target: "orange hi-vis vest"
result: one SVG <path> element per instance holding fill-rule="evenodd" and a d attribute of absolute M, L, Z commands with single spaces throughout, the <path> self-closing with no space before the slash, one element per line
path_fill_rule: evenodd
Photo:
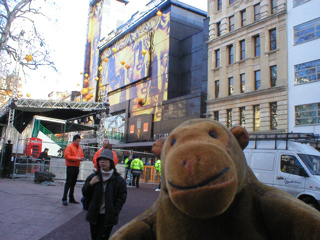
<path fill-rule="evenodd" d="M 64 156 L 66 161 L 66 166 L 72 166 L 79 167 L 80 165 L 80 161 L 77 159 L 84 157 L 84 155 L 81 147 L 72 142 L 72 143 L 67 146 L 64 152 Z"/>

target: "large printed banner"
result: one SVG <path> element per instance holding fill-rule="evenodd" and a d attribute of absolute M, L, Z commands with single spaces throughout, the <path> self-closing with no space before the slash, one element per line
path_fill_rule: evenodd
<path fill-rule="evenodd" d="M 156 15 L 142 24 L 133 32 L 129 33 L 104 50 L 100 54 L 100 66 L 102 66 L 102 71 L 100 71 L 100 85 L 108 85 L 107 89 L 109 96 L 109 101 L 112 106 L 125 101 L 130 100 L 130 117 L 146 114 L 150 114 L 154 116 L 153 121 L 161 121 L 162 101 L 167 100 L 168 77 L 169 32 L 170 34 L 170 10 L 168 9 L 160 16 Z M 100 88 L 100 94 L 102 89 Z"/>
<path fill-rule="evenodd" d="M 97 1 L 93 1 L 90 6 L 89 22 L 88 27 L 87 39 L 86 50 L 85 62 L 84 75 L 83 73 L 84 79 L 83 86 L 88 89 L 92 89 L 83 95 L 84 99 L 87 95 L 92 94 L 93 97 L 90 98 L 90 101 L 94 101 L 95 97 L 94 98 L 95 93 L 94 91 L 96 87 L 96 83 L 95 78 L 97 77 L 99 56 L 99 51 L 97 47 L 100 39 L 100 31 L 102 19 L 102 12 L 103 0 L 99 0 Z"/>
<path fill-rule="evenodd" d="M 151 32 L 145 34 L 141 37 L 137 39 L 124 48 L 119 50 L 115 48 L 117 51 L 108 57 L 108 63 L 104 65 L 105 67 L 102 73 L 102 79 L 106 79 L 109 84 L 109 90 L 110 92 L 123 87 L 130 84 L 147 77 L 150 75 L 150 44 Z"/>

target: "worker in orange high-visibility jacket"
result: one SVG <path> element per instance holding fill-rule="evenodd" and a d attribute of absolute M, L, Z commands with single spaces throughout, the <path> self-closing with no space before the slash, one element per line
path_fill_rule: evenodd
<path fill-rule="evenodd" d="M 84 160 L 84 155 L 81 147 L 79 146 L 81 138 L 80 135 L 75 135 L 73 138 L 73 142 L 67 146 L 64 152 L 64 155 L 67 168 L 66 173 L 66 181 L 64 189 L 64 192 L 62 200 L 63 206 L 68 206 L 67 197 L 69 191 L 69 203 L 72 203 L 79 204 L 79 202 L 75 200 L 74 195 L 74 190 L 79 172 L 79 170 L 80 162 Z"/>
<path fill-rule="evenodd" d="M 95 154 L 92 160 L 93 161 L 95 170 L 99 169 L 98 168 L 97 163 L 97 159 L 99 156 L 101 151 L 105 149 L 107 149 L 112 150 L 113 153 L 113 158 L 115 166 L 116 166 L 118 162 L 118 158 L 116 152 L 114 151 L 112 149 L 112 145 L 109 142 L 109 140 L 104 140 L 103 143 L 103 147 L 95 153 Z"/>

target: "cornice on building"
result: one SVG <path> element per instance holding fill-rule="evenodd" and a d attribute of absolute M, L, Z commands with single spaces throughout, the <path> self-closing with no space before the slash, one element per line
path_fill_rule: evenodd
<path fill-rule="evenodd" d="M 287 91 L 287 86 L 285 85 L 281 85 L 283 86 L 278 86 L 270 88 L 264 89 L 248 92 L 243 93 L 235 95 L 225 97 L 221 98 L 214 99 L 208 100 L 205 102 L 208 104 L 219 103 L 228 101 L 232 101 L 241 99 L 245 99 L 251 97 L 266 95 L 273 93 L 282 92 Z"/>

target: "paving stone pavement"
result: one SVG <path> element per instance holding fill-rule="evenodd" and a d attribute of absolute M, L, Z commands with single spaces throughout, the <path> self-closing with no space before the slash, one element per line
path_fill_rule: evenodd
<path fill-rule="evenodd" d="M 19 179 L 0 179 L 0 240 L 74 240 L 83 240 L 90 239 L 89 223 L 85 221 L 85 217 L 86 211 L 82 211 L 82 204 L 70 204 L 67 206 L 63 206 L 61 200 L 64 186 L 64 182 L 56 180 L 54 186 L 41 185 L 33 183 L 33 180 Z M 128 195 L 127 200 L 119 216 L 119 224 L 113 227 L 112 234 L 122 226 L 147 209 L 158 197 L 160 192 L 154 192 L 155 185 L 140 183 L 140 189 L 128 187 Z M 78 182 L 75 191 L 75 199 L 81 200 L 81 192 L 82 182 Z"/>
<path fill-rule="evenodd" d="M 34 240 L 39 239 L 71 219 L 82 211 L 82 207 L 81 204 L 71 204 L 67 207 L 63 206 L 61 201 L 64 185 L 64 181 L 56 181 L 54 186 L 35 184 L 31 179 L 0 179 L 0 240 Z M 77 184 L 75 191 L 75 198 L 80 201 L 81 198 L 81 190 L 82 184 Z"/>

